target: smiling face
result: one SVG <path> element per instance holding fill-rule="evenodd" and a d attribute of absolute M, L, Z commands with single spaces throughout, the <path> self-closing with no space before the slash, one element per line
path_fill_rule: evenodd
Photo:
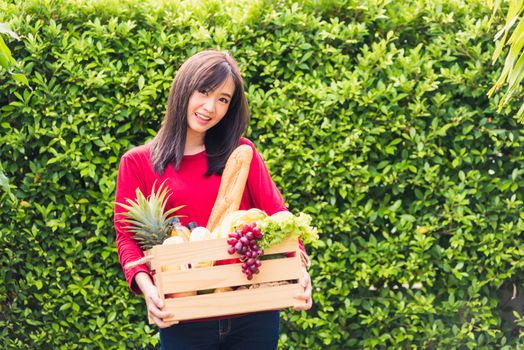
<path fill-rule="evenodd" d="M 240 139 L 247 128 L 249 120 L 249 110 L 244 90 L 243 79 L 236 62 L 228 53 L 215 50 L 205 50 L 192 56 L 182 64 L 173 80 L 168 97 L 165 116 L 160 129 L 152 142 L 151 151 L 153 168 L 158 174 L 163 174 L 167 166 L 172 164 L 177 171 L 185 155 L 195 154 L 205 149 L 208 155 L 208 169 L 205 175 L 221 174 L 228 157 L 238 145 Z"/>
<path fill-rule="evenodd" d="M 211 91 L 201 90 L 195 90 L 190 97 L 188 102 L 187 115 L 188 127 L 187 131 L 189 136 L 193 137 L 198 136 L 203 138 L 207 130 L 208 130 L 217 124 L 223 119 L 227 112 L 235 90 L 235 85 L 232 77 L 227 77 L 225 81 Z"/>

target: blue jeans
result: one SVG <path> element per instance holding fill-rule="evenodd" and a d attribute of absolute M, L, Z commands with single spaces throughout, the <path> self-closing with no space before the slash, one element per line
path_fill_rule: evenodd
<path fill-rule="evenodd" d="M 246 349 L 255 350 L 276 350 L 278 344 L 280 325 L 280 313 L 277 311 L 255 313 L 244 316 L 230 318 L 222 320 L 198 322 L 184 323 L 177 324 L 165 329 L 160 329 L 160 336 L 161 350 L 242 350 Z"/>

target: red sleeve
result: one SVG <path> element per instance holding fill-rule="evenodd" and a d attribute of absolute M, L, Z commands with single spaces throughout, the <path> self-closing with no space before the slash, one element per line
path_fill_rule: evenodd
<path fill-rule="evenodd" d="M 287 210 L 282 195 L 274 183 L 264 161 L 252 142 L 244 138 L 243 137 L 242 143 L 250 146 L 253 150 L 253 154 L 246 186 L 248 194 L 251 200 L 253 207 L 263 210 L 269 215 L 271 215 L 277 212 Z"/>
<path fill-rule="evenodd" d="M 138 175 L 143 173 L 137 161 L 125 155 L 121 158 L 116 186 L 116 195 L 115 202 L 127 204 L 127 199 L 136 200 L 136 189 L 140 188 L 143 193 L 147 192 L 144 185 Z M 124 213 L 125 209 L 115 204 L 114 211 L 114 222 L 116 233 L 116 244 L 120 262 L 123 267 L 128 263 L 138 260 L 144 256 L 143 252 L 136 242 L 132 237 L 132 234 L 124 228 L 128 224 L 120 221 L 125 218 Z M 132 291 L 137 294 L 141 294 L 140 290 L 134 281 L 134 276 L 139 272 L 146 272 L 151 276 L 148 267 L 144 264 L 127 270 L 123 268 L 125 276 L 127 282 Z"/>
<path fill-rule="evenodd" d="M 255 208 L 261 209 L 270 215 L 280 211 L 287 211 L 283 197 L 273 181 L 265 163 L 262 157 L 256 149 L 253 143 L 247 139 L 242 138 L 240 143 L 249 145 L 253 150 L 253 158 L 251 162 L 250 169 L 247 181 L 247 189 L 250 197 Z M 300 248 L 307 255 L 304 245 L 299 237 L 299 244 Z"/>

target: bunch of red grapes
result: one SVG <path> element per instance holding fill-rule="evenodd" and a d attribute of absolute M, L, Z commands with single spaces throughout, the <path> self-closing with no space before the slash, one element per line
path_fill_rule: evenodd
<path fill-rule="evenodd" d="M 264 253 L 262 249 L 260 249 L 257 242 L 262 238 L 262 234 L 259 228 L 257 227 L 255 222 L 248 224 L 243 224 L 242 228 L 238 228 L 232 233 L 230 233 L 227 241 L 229 245 L 228 252 L 230 254 L 238 253 L 240 256 L 240 260 L 242 263 L 242 272 L 246 275 L 248 280 L 252 279 L 254 274 L 258 274 L 261 263 L 259 259 Z"/>

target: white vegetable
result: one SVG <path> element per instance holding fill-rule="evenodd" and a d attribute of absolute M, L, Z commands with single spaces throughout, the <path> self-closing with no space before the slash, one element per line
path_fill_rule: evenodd
<path fill-rule="evenodd" d="M 206 240 L 208 240 L 212 238 L 212 234 L 211 233 L 207 228 L 203 227 L 197 227 L 191 231 L 190 238 L 190 242 Z"/>

